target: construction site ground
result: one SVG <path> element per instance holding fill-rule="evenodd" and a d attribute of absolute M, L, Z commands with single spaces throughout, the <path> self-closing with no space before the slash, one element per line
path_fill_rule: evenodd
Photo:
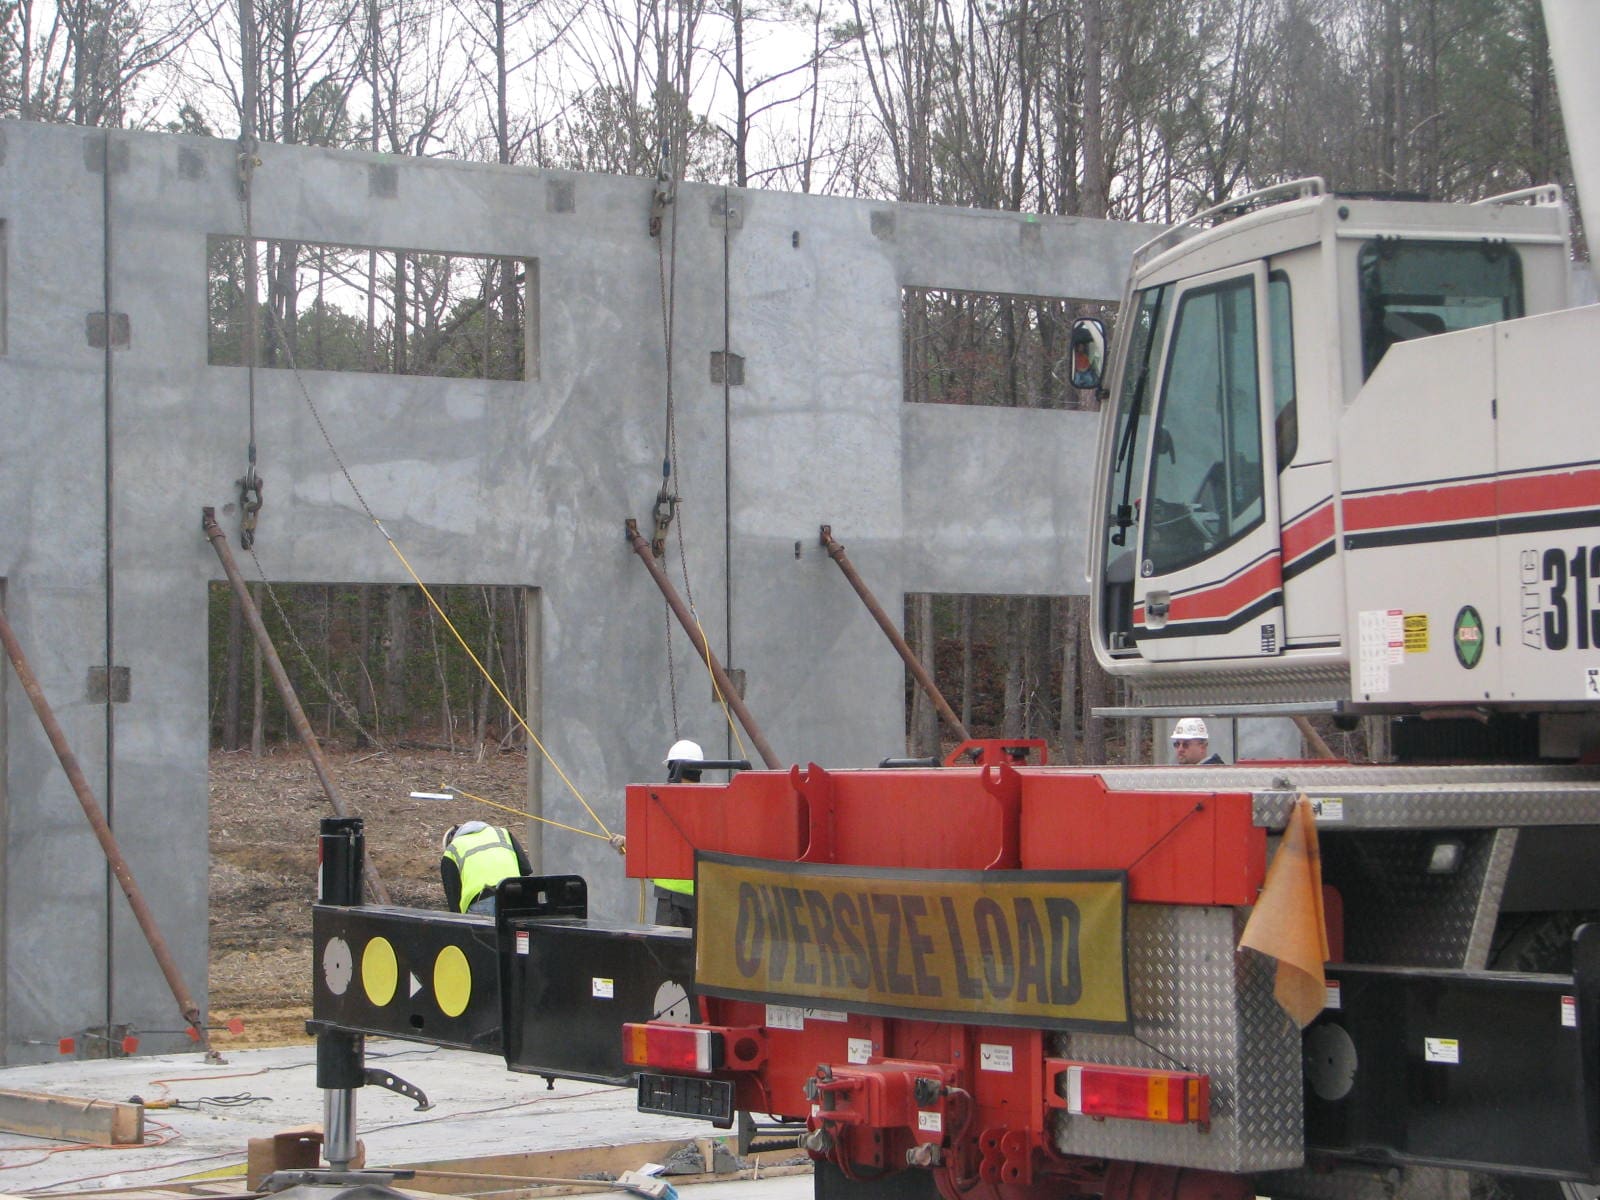
<path fill-rule="evenodd" d="M 303 753 L 284 747 L 257 759 L 247 752 L 213 754 L 211 762 L 210 1005 L 214 1024 L 241 1017 L 243 1032 L 214 1034 L 223 1062 L 208 1063 L 200 1053 L 61 1063 L 0 1069 L 0 1089 L 118 1102 L 137 1097 L 145 1104 L 145 1145 L 119 1148 L 88 1147 L 0 1131 L 0 1194 L 43 1191 L 237 1195 L 245 1191 L 247 1141 L 322 1122 L 322 1094 L 315 1084 L 315 1045 L 305 1032 L 311 978 L 310 909 L 315 889 L 316 832 L 329 805 Z M 667 1157 L 720 1132 L 703 1122 L 639 1115 L 632 1090 L 543 1078 L 509 1073 L 501 1058 L 372 1038 L 368 1059 L 422 1088 L 436 1107 L 423 1113 L 401 1096 L 372 1086 L 359 1091 L 357 1124 L 369 1167 L 422 1166 L 414 1180 L 397 1186 L 435 1192 L 521 1194 L 532 1177 L 597 1177 L 601 1180 Z M 498 816 L 476 802 L 412 801 L 408 793 L 449 785 L 517 808 L 524 802 L 528 763 L 524 755 L 392 749 L 328 750 L 329 766 L 352 814 L 365 817 L 368 850 L 396 904 L 441 907 L 437 849 L 441 832 L 455 821 Z M 791 1153 L 767 1153 L 717 1182 L 690 1184 L 691 1174 L 673 1179 L 678 1190 L 793 1199 L 810 1193 L 809 1169 Z"/>
<path fill-rule="evenodd" d="M 500 1058 L 374 1038 L 368 1044 L 369 1061 L 421 1087 L 435 1106 L 424 1112 L 397 1094 L 371 1086 L 358 1091 L 357 1126 L 369 1169 L 416 1167 L 415 1178 L 395 1185 L 408 1190 L 509 1197 L 609 1188 L 604 1178 L 667 1160 L 718 1132 L 706 1123 L 638 1114 L 632 1090 L 566 1080 L 547 1088 L 543 1078 L 508 1073 Z M 315 1047 L 307 1045 L 227 1051 L 222 1063 L 207 1063 L 201 1053 L 62 1063 L 0 1069 L 0 1088 L 107 1101 L 142 1100 L 145 1104 L 145 1145 L 95 1148 L 0 1131 L 0 1192 L 13 1195 L 46 1191 L 147 1196 L 239 1196 L 246 1191 L 247 1141 L 322 1122 L 322 1094 L 315 1084 Z M 793 1154 L 768 1152 L 715 1182 L 690 1174 L 672 1179 L 675 1189 L 702 1200 L 702 1191 L 773 1200 L 798 1200 L 811 1194 L 809 1171 Z M 594 1179 L 587 1189 L 535 1187 L 533 1179 Z"/>
<path fill-rule="evenodd" d="M 210 1011 L 216 1024 L 237 1016 L 246 1022 L 243 1034 L 218 1038 L 232 1045 L 275 1045 L 305 1041 L 304 1022 L 309 1013 L 311 970 L 311 905 L 314 900 L 318 822 L 332 812 L 308 760 L 297 744 L 274 748 L 258 759 L 247 751 L 212 753 L 210 773 Z M 471 800 L 448 802 L 411 800 L 409 793 L 452 787 L 516 809 L 526 805 L 528 758 L 487 748 L 480 754 L 420 749 L 326 749 L 328 767 L 351 814 L 364 817 L 367 852 L 396 905 L 443 908 L 438 868 L 440 835 L 453 823 L 478 818 L 519 828 L 524 819 Z M 546 840 L 547 854 L 558 857 L 567 833 L 553 829 Z"/>

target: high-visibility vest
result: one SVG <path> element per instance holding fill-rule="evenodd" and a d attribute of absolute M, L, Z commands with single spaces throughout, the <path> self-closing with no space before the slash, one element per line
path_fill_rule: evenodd
<path fill-rule="evenodd" d="M 461 877 L 460 912 L 465 913 L 471 904 L 487 889 L 491 890 L 504 880 L 520 874 L 520 867 L 507 830 L 500 827 L 489 827 L 466 834 L 458 834 L 448 845 L 444 855 L 456 863 Z"/>
<path fill-rule="evenodd" d="M 658 878 L 652 880 L 655 886 L 666 891 L 693 896 L 695 891 L 694 881 L 690 879 L 662 879 Z"/>

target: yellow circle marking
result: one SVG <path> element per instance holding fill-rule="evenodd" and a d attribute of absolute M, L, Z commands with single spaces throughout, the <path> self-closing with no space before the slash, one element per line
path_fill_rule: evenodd
<path fill-rule="evenodd" d="M 398 965 L 394 948 L 388 940 L 380 936 L 370 940 L 364 948 L 361 963 L 361 975 L 363 987 L 370 1002 L 380 1008 L 386 1006 L 395 996 L 398 983 Z"/>
<path fill-rule="evenodd" d="M 471 970 L 467 958 L 459 948 L 452 945 L 444 948 L 436 958 L 433 971 L 433 990 L 440 1008 L 449 1017 L 458 1017 L 467 1009 L 472 989 Z"/>

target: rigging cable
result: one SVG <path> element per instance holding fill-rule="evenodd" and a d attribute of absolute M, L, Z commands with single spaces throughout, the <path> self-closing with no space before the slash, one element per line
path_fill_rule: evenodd
<path fill-rule="evenodd" d="M 300 394 L 325 445 L 362 510 L 383 538 L 410 578 L 514 719 L 585 811 L 607 838 L 621 849 L 620 836 L 613 832 L 574 784 L 470 646 L 373 511 L 356 483 L 326 428 L 295 361 L 289 339 L 282 337 L 282 349 Z M 268 310 L 282 334 L 281 321 L 274 308 Z"/>
<path fill-rule="evenodd" d="M 676 432 L 673 378 L 677 222 L 676 181 L 667 145 L 663 138 L 656 190 L 653 198 L 649 229 L 658 244 L 658 273 L 666 370 L 664 439 L 661 486 L 654 510 L 654 537 L 650 548 L 656 557 L 665 557 L 667 530 L 673 527 L 687 606 L 708 652 L 705 662 L 714 697 L 723 712 L 742 757 L 747 755 L 739 730 L 711 668 L 708 639 L 698 617 L 687 561 L 685 534 L 679 495 L 672 491 L 673 477 L 681 472 Z M 670 603 L 664 601 L 665 634 L 673 736 L 675 741 L 681 736 L 677 699 L 673 623 Z M 728 388 L 727 315 L 725 302 L 723 372 L 724 394 Z M 726 301 L 727 265 L 724 261 L 724 288 Z M 723 219 L 726 240 L 727 213 L 725 204 Z M 670 207 L 670 219 L 662 219 Z M 670 253 L 665 243 L 670 239 Z"/>
<path fill-rule="evenodd" d="M 262 504 L 262 481 L 257 471 L 256 410 L 256 371 L 259 354 L 259 283 L 255 241 L 253 233 L 253 171 L 259 163 L 254 136 L 246 133 L 239 138 L 238 173 L 239 200 L 243 227 L 243 269 L 248 293 L 242 356 L 246 370 L 248 422 L 247 469 L 243 477 L 236 481 L 240 496 L 240 544 L 243 549 L 250 550 L 254 541 L 258 514 Z"/>
<path fill-rule="evenodd" d="M 650 235 L 657 240 L 658 278 L 665 366 L 665 410 L 661 484 L 653 510 L 652 554 L 664 558 L 667 532 L 677 515 L 679 496 L 672 491 L 677 462 L 673 376 L 675 312 L 677 205 L 676 175 L 667 140 L 663 134 L 659 148 L 659 165 L 648 228 Z M 677 699 L 671 604 L 664 600 L 663 607 L 671 715 L 674 742 L 681 737 Z M 670 207 L 671 220 L 667 222 L 662 219 Z M 678 522 L 678 534 L 681 545 L 682 523 Z M 670 257 L 665 243 L 671 238 Z"/>

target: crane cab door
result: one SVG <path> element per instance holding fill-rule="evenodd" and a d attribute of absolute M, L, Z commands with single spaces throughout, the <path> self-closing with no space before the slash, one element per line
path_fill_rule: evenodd
<path fill-rule="evenodd" d="M 1143 659 L 1168 661 L 1269 656 L 1281 653 L 1284 637 L 1282 570 L 1265 263 L 1258 262 L 1195 278 L 1175 287 L 1151 436 L 1148 440 L 1133 597 L 1133 636 Z"/>

